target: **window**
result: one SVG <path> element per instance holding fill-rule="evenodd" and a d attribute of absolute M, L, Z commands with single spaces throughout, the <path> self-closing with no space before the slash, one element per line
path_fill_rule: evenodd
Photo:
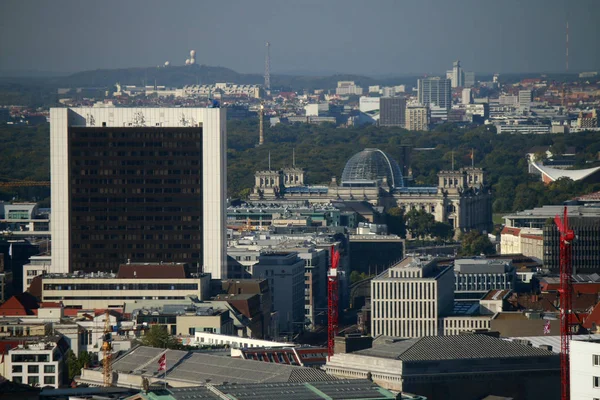
<path fill-rule="evenodd" d="M 12 372 L 15 373 L 19 373 L 23 372 L 23 369 L 21 365 L 13 365 L 12 368 Z"/>
<path fill-rule="evenodd" d="M 39 373 L 39 366 L 37 365 L 29 365 L 28 368 L 28 373 L 30 374 Z"/>
<path fill-rule="evenodd" d="M 594 376 L 593 379 L 593 387 L 595 388 L 599 388 L 600 386 L 600 377 L 596 376 Z"/>
<path fill-rule="evenodd" d="M 14 383 L 16 383 L 21 384 L 23 381 L 23 377 L 19 376 L 13 376 L 13 379 L 12 379 Z"/>
<path fill-rule="evenodd" d="M 44 384 L 47 385 L 54 385 L 55 383 L 55 377 L 53 376 L 45 376 L 44 379 Z"/>
<path fill-rule="evenodd" d="M 44 373 L 55 373 L 55 365 L 45 365 L 44 368 Z"/>
<path fill-rule="evenodd" d="M 593 365 L 596 366 L 600 366 L 600 355 L 593 355 Z"/>
<path fill-rule="evenodd" d="M 36 386 L 39 385 L 39 377 L 37 376 L 29 376 L 28 379 L 28 385 L 32 386 Z"/>
<path fill-rule="evenodd" d="M 189 328 L 189 335 L 195 335 L 195 328 Z"/>

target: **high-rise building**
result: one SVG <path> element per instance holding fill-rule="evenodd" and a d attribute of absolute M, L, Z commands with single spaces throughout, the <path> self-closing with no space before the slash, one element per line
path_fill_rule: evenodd
<path fill-rule="evenodd" d="M 464 83 L 465 73 L 462 68 L 459 59 L 453 63 L 453 69 L 446 72 L 446 77 L 451 80 L 451 84 L 452 88 L 461 87 L 465 87 Z"/>
<path fill-rule="evenodd" d="M 402 97 L 385 97 L 380 99 L 380 113 L 379 126 L 392 126 L 405 127 L 406 99 Z"/>
<path fill-rule="evenodd" d="M 475 74 L 475 72 L 473 72 L 467 71 L 469 72 L 464 72 L 464 83 L 463 87 L 469 88 L 475 86 L 476 79 Z"/>
<path fill-rule="evenodd" d="M 520 90 L 518 94 L 518 101 L 519 107 L 521 111 L 529 111 L 531 106 L 532 96 L 532 91 L 530 90 Z"/>
<path fill-rule="evenodd" d="M 472 102 L 473 97 L 472 94 L 472 90 L 469 88 L 464 88 L 462 91 L 462 97 L 461 95 L 462 104 L 471 104 Z"/>
<path fill-rule="evenodd" d="M 429 120 L 430 112 L 428 106 L 418 105 L 409 105 L 406 109 L 406 124 L 405 126 L 407 130 L 418 131 L 427 131 L 429 128 Z"/>
<path fill-rule="evenodd" d="M 418 101 L 420 104 L 427 105 L 434 104 L 440 107 L 447 108 L 451 108 L 452 101 L 451 82 L 449 79 L 442 79 L 438 77 L 429 77 L 429 78 L 418 79 Z"/>
<path fill-rule="evenodd" d="M 119 265 L 128 262 L 178 262 L 202 265 L 204 272 L 211 273 L 213 279 L 227 278 L 225 221 L 226 217 L 226 110 L 219 108 L 107 108 L 53 108 L 50 112 L 51 123 L 52 255 L 52 272 L 87 271 L 116 271 Z"/>
<path fill-rule="evenodd" d="M 372 336 L 376 337 L 381 335 L 402 338 L 410 338 L 426 336 L 435 336 L 440 334 L 439 319 L 452 311 L 454 300 L 454 281 L 453 270 L 451 266 L 439 266 L 436 260 L 425 261 L 415 257 L 408 257 L 371 280 L 371 328 Z"/>

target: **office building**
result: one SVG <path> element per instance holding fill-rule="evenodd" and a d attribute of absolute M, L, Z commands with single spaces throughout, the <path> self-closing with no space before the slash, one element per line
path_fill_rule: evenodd
<path fill-rule="evenodd" d="M 410 338 L 428 336 L 435 336 L 441 333 L 441 327 L 438 326 L 440 317 L 447 315 L 451 312 L 454 296 L 454 281 L 452 267 L 448 266 L 444 267 L 438 266 L 437 260 L 424 260 L 414 257 L 408 257 L 371 280 L 371 310 L 372 314 L 371 325 L 372 336 L 376 337 L 381 335 L 404 338 Z"/>
<path fill-rule="evenodd" d="M 452 88 L 463 87 L 463 82 L 464 76 L 462 68 L 459 60 L 458 60 L 453 63 L 453 68 L 451 71 L 451 82 Z"/>
<path fill-rule="evenodd" d="M 338 81 L 337 83 L 336 94 L 339 95 L 356 95 L 361 96 L 363 93 L 363 88 L 359 86 L 356 85 L 354 81 Z"/>
<path fill-rule="evenodd" d="M 472 91 L 470 88 L 464 88 L 462 91 L 461 100 L 462 104 L 471 104 L 473 100 Z"/>
<path fill-rule="evenodd" d="M 405 129 L 413 131 L 425 131 L 429 130 L 430 109 L 426 106 L 420 105 L 408 105 L 406 109 L 406 124 Z"/>
<path fill-rule="evenodd" d="M 226 110 L 218 108 L 107 108 L 54 108 L 50 110 L 51 128 L 52 252 L 52 272 L 87 271 L 109 271 L 130 260 L 137 263 L 152 262 L 181 262 L 199 265 L 215 279 L 226 277 L 226 234 L 225 230 L 226 182 Z"/>
<path fill-rule="evenodd" d="M 548 350 L 511 342 L 481 334 L 465 334 L 450 336 L 436 336 L 408 339 L 382 337 L 374 339 L 372 347 L 348 353 L 336 352 L 326 364 L 325 371 L 341 379 L 355 379 L 370 378 L 375 383 L 391 391 L 417 393 L 429 399 L 460 400 L 480 400 L 493 393 L 503 398 L 560 400 L 560 356 Z"/>
<path fill-rule="evenodd" d="M 570 346 L 570 379 L 571 399 L 596 399 L 600 397 L 600 340 L 596 339 L 582 339 L 576 340 L 572 340 Z"/>
<path fill-rule="evenodd" d="M 380 126 L 395 127 L 404 127 L 406 123 L 405 119 L 406 105 L 406 99 L 402 97 L 385 97 L 380 99 L 380 115 L 379 124 Z"/>
<path fill-rule="evenodd" d="M 516 274 L 516 270 L 511 260 L 495 259 L 485 258 L 487 259 L 457 259 L 454 263 L 455 292 L 480 292 L 484 293 L 494 289 L 513 289 L 515 285 Z"/>
<path fill-rule="evenodd" d="M 277 313 L 277 326 L 280 334 L 290 334 L 294 332 L 302 331 L 305 324 L 304 288 L 305 274 L 305 262 L 299 257 L 297 252 L 274 252 L 262 254 L 259 258 L 259 262 L 253 266 L 253 277 L 268 280 L 269 286 L 271 293 L 271 303 L 273 306 L 273 311 Z"/>
<path fill-rule="evenodd" d="M 364 113 L 366 113 L 380 110 L 380 97 L 373 97 L 361 96 L 359 100 L 359 110 Z"/>
<path fill-rule="evenodd" d="M 193 276 L 186 274 L 184 265 L 148 264 L 123 265 L 117 274 L 108 272 L 65 274 L 45 274 L 42 278 L 42 302 L 60 302 L 67 307 L 89 309 L 122 308 L 127 301 L 150 299 L 159 300 L 178 299 L 182 300 L 194 295 L 200 299 L 207 299 L 210 295 L 210 275 L 202 274 Z"/>
<path fill-rule="evenodd" d="M 529 111 L 531 106 L 532 98 L 532 91 L 530 90 L 520 90 L 518 94 L 518 106 L 521 111 Z"/>
<path fill-rule="evenodd" d="M 585 111 L 580 112 L 577 119 L 577 128 L 585 129 L 590 128 L 598 128 L 598 115 L 597 110 L 593 109 L 594 110 L 583 112 Z"/>
<path fill-rule="evenodd" d="M 464 74 L 464 82 L 463 87 L 467 88 L 474 87 L 476 82 L 476 79 L 475 72 L 465 71 Z"/>
<path fill-rule="evenodd" d="M 38 340 L 28 340 L 21 344 L 9 350 L 3 358 L 6 364 L 4 377 L 14 383 L 25 384 L 36 387 L 48 387 L 59 388 L 63 383 L 65 363 L 65 354 L 69 347 L 65 339 L 61 336 L 49 336 L 51 337 L 38 338 Z"/>
<path fill-rule="evenodd" d="M 448 79 L 442 79 L 438 77 L 430 77 L 428 78 L 418 79 L 418 102 L 423 105 L 427 105 L 434 104 L 439 107 L 447 108 L 451 108 L 452 100 L 452 94 L 451 81 Z"/>

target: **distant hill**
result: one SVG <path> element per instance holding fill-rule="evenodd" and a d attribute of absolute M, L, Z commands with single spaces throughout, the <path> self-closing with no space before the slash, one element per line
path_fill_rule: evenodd
<path fill-rule="evenodd" d="M 49 81 L 53 86 L 62 87 L 106 87 L 111 86 L 118 82 L 123 85 L 134 85 L 138 86 L 155 84 L 171 87 L 180 87 L 193 84 L 212 84 L 218 82 L 234 82 L 240 84 L 261 84 L 265 81 L 261 74 L 243 74 L 227 68 L 202 65 L 192 65 L 190 66 L 181 66 L 93 70 L 76 73 L 68 76 L 53 78 Z M 369 85 L 383 84 L 390 81 L 396 84 L 416 82 L 415 78 L 407 77 L 392 79 L 379 80 L 360 75 L 343 74 L 326 76 L 313 76 L 283 75 L 273 74 L 271 78 L 272 88 L 286 90 L 295 90 L 325 88 L 336 88 L 337 81 L 350 80 L 367 89 Z"/>

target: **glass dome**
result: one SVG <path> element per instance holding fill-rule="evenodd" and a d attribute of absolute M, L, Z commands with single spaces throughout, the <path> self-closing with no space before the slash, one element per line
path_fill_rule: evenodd
<path fill-rule="evenodd" d="M 342 174 L 342 186 L 356 187 L 375 186 L 382 185 L 384 178 L 387 178 L 387 183 L 390 187 L 395 188 L 403 187 L 403 178 L 401 170 L 397 163 L 386 153 L 378 149 L 373 149 L 367 148 L 351 157 L 346 164 Z"/>

